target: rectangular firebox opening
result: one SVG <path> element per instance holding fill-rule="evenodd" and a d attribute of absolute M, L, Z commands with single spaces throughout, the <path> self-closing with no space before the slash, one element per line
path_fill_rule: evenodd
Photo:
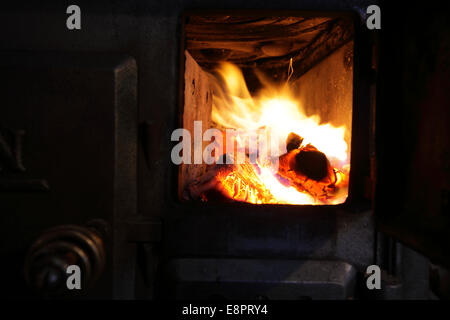
<path fill-rule="evenodd" d="M 186 14 L 183 19 L 183 89 L 180 119 L 182 127 L 172 134 L 172 140 L 179 142 L 172 151 L 172 160 L 179 165 L 178 188 L 180 201 L 232 202 L 245 202 L 255 204 L 335 205 L 346 202 L 349 186 L 353 103 L 353 64 L 354 30 L 352 17 L 344 15 L 315 13 L 251 14 L 247 12 L 232 14 Z"/>

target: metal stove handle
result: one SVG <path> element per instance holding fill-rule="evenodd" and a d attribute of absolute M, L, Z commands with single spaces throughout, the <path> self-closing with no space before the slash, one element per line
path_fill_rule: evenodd
<path fill-rule="evenodd" d="M 84 292 L 92 286 L 102 273 L 104 268 L 106 256 L 105 243 L 109 228 L 108 224 L 102 220 L 92 220 L 83 226 L 75 225 L 62 225 L 47 230 L 38 237 L 31 246 L 27 254 L 24 267 L 26 281 L 30 287 L 40 295 L 49 296 L 63 296 L 71 292 L 68 287 L 67 282 L 69 276 L 68 267 L 72 265 L 78 266 L 80 271 L 81 290 Z"/>

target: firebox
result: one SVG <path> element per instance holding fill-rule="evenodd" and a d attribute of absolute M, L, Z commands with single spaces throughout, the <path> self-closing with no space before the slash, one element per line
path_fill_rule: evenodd
<path fill-rule="evenodd" d="M 172 140 L 183 139 L 172 151 L 172 160 L 181 164 L 179 174 L 179 196 L 184 201 L 236 201 L 257 204 L 328 205 L 342 204 L 347 200 L 350 169 L 353 104 L 353 65 L 354 35 L 353 18 L 348 15 L 291 12 L 287 13 L 242 13 L 188 14 L 184 16 L 183 35 L 184 87 L 181 116 L 183 130 L 173 132 Z"/>

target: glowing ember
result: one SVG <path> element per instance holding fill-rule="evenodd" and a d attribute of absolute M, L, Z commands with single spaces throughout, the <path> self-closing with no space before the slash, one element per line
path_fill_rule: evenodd
<path fill-rule="evenodd" d="M 212 115 L 212 119 L 218 127 L 225 129 L 230 128 L 238 130 L 238 135 L 232 140 L 234 148 L 226 148 L 227 141 L 221 147 L 222 153 L 235 158 L 238 150 L 245 150 L 247 158 L 251 156 L 249 149 L 250 134 L 257 131 L 275 137 L 276 142 L 259 140 L 256 164 L 247 163 L 243 165 L 236 164 L 217 171 L 214 177 L 216 181 L 215 188 L 225 196 L 231 199 L 257 204 L 269 203 L 274 204 L 334 204 L 343 203 L 347 197 L 349 167 L 349 153 L 345 139 L 345 127 L 336 127 L 328 123 L 322 125 L 318 116 L 307 117 L 302 111 L 302 107 L 295 97 L 289 84 L 274 85 L 260 75 L 264 87 L 256 96 L 252 96 L 247 88 L 242 72 L 234 65 L 224 62 L 218 70 L 215 80 Z M 294 138 L 294 147 L 286 148 L 287 137 Z M 271 152 L 261 152 L 263 148 Z M 217 159 L 223 155 L 217 154 Z"/>

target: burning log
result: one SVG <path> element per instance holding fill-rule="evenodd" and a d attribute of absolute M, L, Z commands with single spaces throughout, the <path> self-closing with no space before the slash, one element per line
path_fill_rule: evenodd
<path fill-rule="evenodd" d="M 216 164 L 206 173 L 201 177 L 192 182 L 185 190 L 183 196 L 184 200 L 193 200 L 208 201 L 212 200 L 229 201 L 233 200 L 254 203 L 265 203 L 273 201 L 273 197 L 255 173 L 255 169 L 252 164 L 247 161 L 245 164 Z"/>
<path fill-rule="evenodd" d="M 325 154 L 316 149 L 314 146 L 309 144 L 303 147 L 292 149 L 279 158 L 279 167 L 278 174 L 290 181 L 291 185 L 301 192 L 307 192 L 317 199 L 322 200 L 328 198 L 335 188 L 336 177 L 335 172 Z"/>
<path fill-rule="evenodd" d="M 257 175 L 259 168 L 251 164 L 248 160 L 243 164 L 217 164 L 213 166 L 202 176 L 191 183 L 184 191 L 183 198 L 187 200 L 196 200 L 207 201 L 211 200 L 230 201 L 234 200 L 255 203 L 277 203 L 277 201 Z M 324 202 L 335 194 L 336 188 L 337 176 L 326 155 L 311 145 L 302 146 L 303 138 L 291 132 L 287 140 L 287 152 L 279 157 L 279 164 L 277 175 L 282 178 L 288 180 L 289 184 L 300 192 L 306 192 L 316 199 Z"/>
<path fill-rule="evenodd" d="M 219 177 L 227 174 L 231 173 L 233 170 L 232 166 L 226 165 L 216 165 L 204 174 L 198 179 L 195 180 L 187 186 L 183 193 L 183 200 L 194 200 L 207 201 L 211 198 L 218 198 L 216 200 L 229 201 L 233 200 L 227 195 L 226 190 L 222 187 L 221 181 Z"/>

